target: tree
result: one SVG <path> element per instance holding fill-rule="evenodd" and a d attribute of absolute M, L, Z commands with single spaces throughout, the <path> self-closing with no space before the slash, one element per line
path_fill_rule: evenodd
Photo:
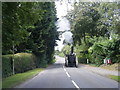
<path fill-rule="evenodd" d="M 56 39 L 58 39 L 58 37 L 57 28 L 55 24 L 57 20 L 56 14 L 55 3 L 53 2 L 13 2 L 15 3 L 9 2 L 4 2 L 3 5 L 3 43 L 3 54 L 9 54 L 13 53 L 10 51 L 15 51 L 15 53 L 26 52 L 30 52 L 35 54 L 38 58 L 36 65 L 38 67 L 42 67 L 40 66 L 45 65 L 52 62 L 54 53 L 54 47 L 56 44 Z M 12 46 L 14 46 L 14 49 L 12 49 Z M 15 50 L 16 48 L 16 52 Z"/>
<path fill-rule="evenodd" d="M 85 37 L 89 35 L 89 36 L 93 37 L 91 36 L 98 36 L 96 37 L 103 36 L 107 36 L 108 38 L 114 35 L 111 35 L 118 32 L 117 28 L 115 28 L 117 23 L 118 23 L 119 19 L 119 7 L 118 9 L 119 4 L 115 2 L 113 3 L 84 3 L 78 2 L 80 3 L 75 3 L 74 5 L 74 9 L 70 12 L 69 12 L 68 16 L 67 16 L 69 20 L 71 25 L 71 29 L 73 33 L 74 40 L 75 44 L 77 41 L 77 43 L 81 43 L 81 39 L 84 38 L 85 43 L 86 42 Z"/>
<path fill-rule="evenodd" d="M 3 27 L 2 36 L 3 37 L 2 39 L 3 43 L 2 44 L 3 52 L 1 53 L 5 54 L 10 53 L 12 50 L 12 46 L 16 46 L 15 47 L 19 45 L 20 43 L 24 41 L 24 42 L 26 41 L 28 36 L 29 36 L 29 33 L 27 31 L 28 28 L 32 27 L 35 22 L 39 19 L 40 19 L 39 13 L 41 12 L 37 9 L 36 10 L 37 6 L 38 8 L 37 3 L 23 2 L 25 3 L 21 2 L 3 2 L 2 9 L 3 14 L 2 17 L 2 22 L 3 20 L 2 27 Z"/>
<path fill-rule="evenodd" d="M 113 59 L 114 63 L 119 61 L 118 56 L 119 58 L 118 52 L 120 52 L 119 49 L 119 45 L 118 45 L 120 33 L 119 35 L 119 11 L 120 13 L 119 6 L 120 4 L 116 2 L 110 3 L 101 2 L 89 3 L 79 2 L 80 3 L 75 2 L 77 3 L 74 3 L 74 9 L 70 11 L 67 17 L 69 19 L 71 26 L 71 30 L 73 34 L 74 44 L 78 49 L 76 51 L 79 58 L 79 59 L 84 58 L 88 58 L 92 60 L 90 61 L 99 65 L 103 63 L 102 60 L 106 57 L 110 57 Z M 82 51 L 82 52 L 89 51 L 89 49 L 93 49 L 93 51 L 88 53 L 89 54 L 85 53 L 85 55 L 80 54 L 79 52 Z M 108 43 L 105 45 L 103 44 L 106 43 Z M 107 40 L 108 42 L 104 41 Z M 82 49 L 86 48 L 85 49 L 85 50 Z M 103 41 L 104 43 L 102 43 Z M 100 63 L 97 63 L 98 62 Z"/>

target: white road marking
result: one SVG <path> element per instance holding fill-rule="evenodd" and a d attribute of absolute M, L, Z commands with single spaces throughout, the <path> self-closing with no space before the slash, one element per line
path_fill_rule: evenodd
<path fill-rule="evenodd" d="M 66 70 L 64 66 L 63 67 L 63 68 L 67 75 L 71 80 L 74 86 L 79 90 L 80 90 L 79 86 L 74 82 L 69 74 Z"/>
<path fill-rule="evenodd" d="M 64 72 L 65 71 L 66 73 L 66 70 L 63 65 Z"/>
<path fill-rule="evenodd" d="M 80 90 L 80 89 L 76 83 L 72 80 L 72 82 L 77 89 Z"/>
<path fill-rule="evenodd" d="M 70 76 L 64 67 L 63 65 L 64 70 L 66 73 L 69 78 Z"/>
<path fill-rule="evenodd" d="M 67 76 L 69 77 L 71 76 L 67 73 L 69 72 L 66 72 Z"/>
<path fill-rule="evenodd" d="M 64 68 L 65 73 L 66 71 L 66 69 Z"/>

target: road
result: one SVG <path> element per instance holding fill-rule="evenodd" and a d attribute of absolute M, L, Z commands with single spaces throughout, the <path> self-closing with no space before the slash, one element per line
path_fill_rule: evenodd
<path fill-rule="evenodd" d="M 106 77 L 100 75 L 92 72 L 84 68 L 82 67 L 84 66 L 79 66 L 78 68 L 72 67 L 65 67 L 64 64 L 64 58 L 63 58 L 57 56 L 57 62 L 52 65 L 51 65 L 45 70 L 41 72 L 36 76 L 17 86 L 14 88 L 79 88 L 77 89 L 81 90 L 81 88 L 112 88 L 110 89 L 112 90 L 119 90 L 117 89 L 112 89 L 114 88 L 118 88 L 118 82 L 115 81 Z M 94 89 L 90 89 L 92 90 Z M 109 90 L 111 90 L 109 89 L 107 89 Z"/>

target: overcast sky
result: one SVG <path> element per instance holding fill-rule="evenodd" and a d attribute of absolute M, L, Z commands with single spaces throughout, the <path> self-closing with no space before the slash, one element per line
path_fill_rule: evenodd
<path fill-rule="evenodd" d="M 57 40 L 57 42 L 58 46 L 55 47 L 55 51 L 56 49 L 61 51 L 61 49 L 62 49 L 64 45 L 63 46 L 63 42 L 64 38 L 66 42 L 72 43 L 72 33 L 69 31 L 66 30 L 70 30 L 70 26 L 69 22 L 64 16 L 68 15 L 67 14 L 67 10 L 73 9 L 72 8 L 70 4 L 67 4 L 69 3 L 65 1 L 67 0 L 63 0 L 62 2 L 58 1 L 55 2 L 57 11 L 57 16 L 59 19 L 57 23 L 58 29 L 58 31 L 66 31 L 65 34 L 64 32 L 60 38 L 62 40 L 60 41 Z"/>

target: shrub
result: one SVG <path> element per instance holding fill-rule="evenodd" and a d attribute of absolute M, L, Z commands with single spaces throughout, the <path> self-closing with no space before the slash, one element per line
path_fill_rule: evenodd
<path fill-rule="evenodd" d="M 32 69 L 36 68 L 35 63 L 36 59 L 35 61 L 35 55 L 28 53 L 18 53 L 14 55 L 14 57 L 15 63 L 14 61 L 15 65 L 15 72 L 18 73 L 24 72 Z"/>
<path fill-rule="evenodd" d="M 120 43 L 119 45 L 120 41 L 119 39 L 111 39 L 113 40 L 106 39 L 108 40 L 104 40 L 100 42 L 99 39 L 97 43 L 96 41 L 92 46 L 92 48 L 91 46 L 88 50 L 91 57 L 90 60 L 91 62 L 96 64 L 99 65 L 103 64 L 104 57 L 105 59 L 106 57 L 111 59 L 112 63 L 119 63 L 120 62 L 119 58 L 120 48 Z"/>
<path fill-rule="evenodd" d="M 36 62 L 36 66 L 37 68 L 44 67 L 42 68 L 47 67 L 48 62 L 47 58 L 46 53 L 42 53 L 40 54 L 36 54 L 37 58 Z"/>
<path fill-rule="evenodd" d="M 87 59 L 85 58 L 78 58 L 78 62 L 84 64 L 88 63 L 87 62 Z"/>
<path fill-rule="evenodd" d="M 87 63 L 87 55 L 86 51 L 88 50 L 88 46 L 83 42 L 82 41 L 81 45 L 79 45 L 77 44 L 74 51 L 75 51 L 76 55 L 78 58 L 78 62 L 81 63 L 85 63 L 83 64 Z"/>
<path fill-rule="evenodd" d="M 2 56 L 2 76 L 5 77 L 12 75 L 12 55 L 6 55 Z"/>
<path fill-rule="evenodd" d="M 13 71 L 12 69 L 13 67 L 13 57 L 14 59 L 15 73 L 19 73 L 23 72 L 36 68 L 35 61 L 36 63 L 36 56 L 32 54 L 28 53 L 18 53 L 13 56 L 14 55 L 3 55 L 2 58 L 2 76 L 5 77 L 12 75 Z"/>

